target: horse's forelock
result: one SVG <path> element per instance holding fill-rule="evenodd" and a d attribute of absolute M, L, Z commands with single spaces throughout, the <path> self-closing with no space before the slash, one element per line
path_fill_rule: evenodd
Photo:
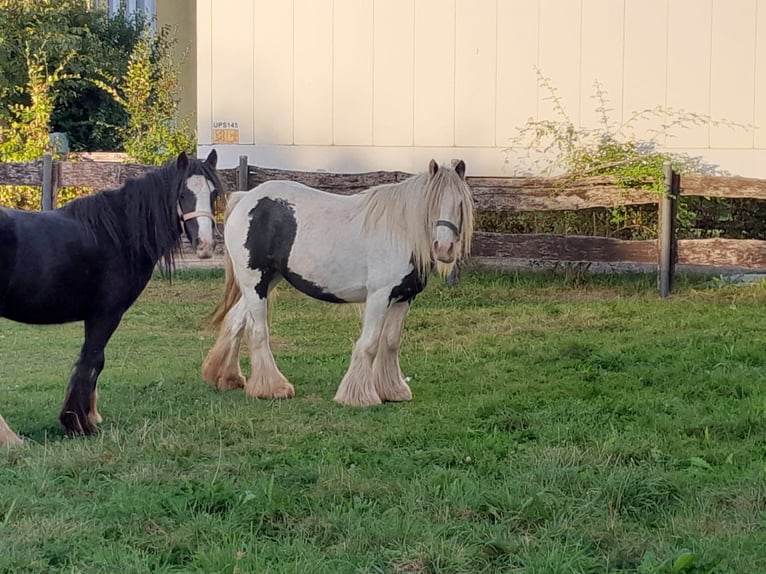
<path fill-rule="evenodd" d="M 222 184 L 217 171 L 215 167 L 209 164 L 205 161 L 195 159 L 190 162 L 185 179 L 193 175 L 201 175 L 213 184 L 213 190 L 211 194 L 211 201 L 214 212 L 215 210 L 218 198 L 222 196 L 223 192 Z"/>
<path fill-rule="evenodd" d="M 454 159 L 451 166 L 440 166 L 436 173 L 429 180 L 426 194 L 428 205 L 428 221 L 429 229 L 439 217 L 439 210 L 441 202 L 445 194 L 450 194 L 460 207 L 460 222 L 455 222 L 459 227 L 459 232 L 457 240 L 459 250 L 457 259 L 461 259 L 470 255 L 471 243 L 474 228 L 473 203 L 472 191 L 465 180 L 455 168 L 461 164 Z M 451 264 L 441 264 L 437 266 L 441 275 L 447 275 L 456 263 Z M 430 255 L 430 241 L 428 246 Z"/>
<path fill-rule="evenodd" d="M 431 246 L 432 238 L 431 230 L 439 216 L 439 208 L 444 194 L 452 194 L 460 205 L 462 218 L 459 241 L 461 257 L 470 253 L 471 238 L 473 233 L 473 206 L 471 190 L 464 180 L 452 167 L 440 166 L 433 176 L 428 172 L 415 175 L 402 182 L 382 185 L 372 188 L 365 193 L 363 205 L 366 209 L 364 227 L 368 231 L 373 228 L 380 222 L 384 222 L 388 233 L 395 243 L 405 245 L 412 250 L 416 266 L 422 273 L 427 272 L 432 262 Z"/>

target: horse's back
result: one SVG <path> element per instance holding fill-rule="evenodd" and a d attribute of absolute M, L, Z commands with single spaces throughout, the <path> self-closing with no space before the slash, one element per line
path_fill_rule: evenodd
<path fill-rule="evenodd" d="M 262 199 L 267 198 L 274 200 L 282 200 L 294 205 L 321 206 L 327 209 L 333 209 L 346 210 L 350 209 L 351 205 L 356 203 L 352 196 L 346 196 L 317 189 L 301 183 L 287 180 L 270 180 L 259 185 L 247 192 L 240 192 L 231 195 L 238 195 L 244 193 L 243 200 L 235 200 L 243 205 L 237 209 L 245 209 L 249 210 Z"/>

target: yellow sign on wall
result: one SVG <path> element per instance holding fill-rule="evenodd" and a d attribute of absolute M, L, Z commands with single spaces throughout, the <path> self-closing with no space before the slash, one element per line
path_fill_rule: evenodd
<path fill-rule="evenodd" d="M 239 144 L 239 130 L 237 122 L 215 121 L 217 122 L 213 122 L 213 135 L 212 139 L 214 144 Z"/>

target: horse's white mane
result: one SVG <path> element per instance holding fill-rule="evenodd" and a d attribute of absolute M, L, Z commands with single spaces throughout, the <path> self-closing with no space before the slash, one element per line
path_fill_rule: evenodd
<path fill-rule="evenodd" d="M 423 275 L 429 271 L 433 262 L 431 253 L 432 229 L 439 217 L 439 206 L 444 195 L 453 194 L 456 204 L 460 205 L 460 221 L 454 222 L 461 227 L 455 251 L 459 259 L 469 254 L 474 225 L 472 192 L 465 181 L 452 167 L 440 166 L 433 176 L 428 172 L 415 175 L 401 182 L 376 186 L 362 193 L 363 200 L 361 209 L 364 213 L 364 231 L 369 231 L 384 224 L 388 235 L 395 244 L 404 246 L 412 250 L 415 266 Z M 447 275 L 454 265 L 438 265 L 441 274 Z"/>

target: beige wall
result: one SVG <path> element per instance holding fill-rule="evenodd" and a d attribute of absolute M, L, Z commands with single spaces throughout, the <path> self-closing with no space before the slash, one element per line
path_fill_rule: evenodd
<path fill-rule="evenodd" d="M 766 178 L 766 80 L 766 0 L 197 0 L 198 134 L 201 154 L 215 145 L 225 166 L 232 166 L 242 154 L 258 165 L 310 170 L 359 171 L 378 169 L 424 170 L 429 159 L 466 158 L 470 174 L 509 174 L 523 172 L 523 150 L 509 148 L 518 129 L 529 119 L 556 119 L 556 107 L 538 81 L 536 69 L 551 80 L 564 110 L 576 124 L 592 128 L 601 121 L 593 91 L 596 80 L 608 95 L 610 121 L 617 125 L 642 110 L 662 105 L 749 126 L 741 129 L 707 122 L 689 129 L 664 129 L 657 141 L 668 149 L 699 155 L 733 173 Z M 648 140 L 664 119 L 655 117 L 635 126 L 637 136 Z M 189 5 L 183 1 L 158 0 L 158 12 L 163 4 Z"/>
<path fill-rule="evenodd" d="M 182 117 L 189 117 L 192 127 L 196 122 L 197 94 L 196 87 L 197 65 L 196 26 L 196 0 L 156 0 L 157 22 L 159 26 L 170 26 L 177 40 L 173 53 L 174 62 L 179 66 L 179 79 L 181 90 L 180 109 Z"/>

